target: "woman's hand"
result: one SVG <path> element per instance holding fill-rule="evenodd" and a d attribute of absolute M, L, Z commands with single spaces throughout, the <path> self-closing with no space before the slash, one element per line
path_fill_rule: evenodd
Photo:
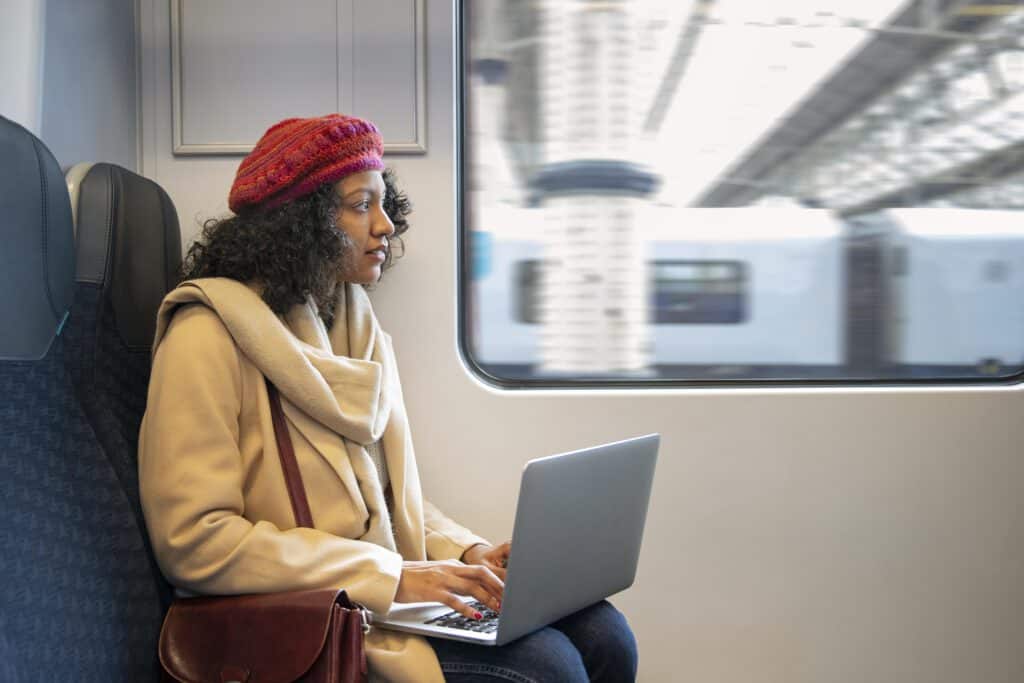
<path fill-rule="evenodd" d="M 462 561 L 468 565 L 480 565 L 488 568 L 504 582 L 506 577 L 506 569 L 510 552 L 510 543 L 508 541 L 496 547 L 484 544 L 478 544 L 471 547 L 463 553 Z"/>
<path fill-rule="evenodd" d="M 480 614 L 457 596 L 463 595 L 472 597 L 496 611 L 500 609 L 504 584 L 487 566 L 470 566 L 454 560 L 442 561 L 404 562 L 395 601 L 408 603 L 431 601 L 443 603 L 470 619 L 480 619 Z"/>

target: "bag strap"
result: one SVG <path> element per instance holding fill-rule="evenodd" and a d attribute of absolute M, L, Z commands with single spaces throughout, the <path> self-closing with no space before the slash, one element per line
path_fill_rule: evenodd
<path fill-rule="evenodd" d="M 285 419 L 279 394 L 275 386 L 269 379 L 265 378 L 277 446 L 296 524 L 300 527 L 314 528 L 314 525 L 305 489 L 298 466 L 290 436 Z"/>
<path fill-rule="evenodd" d="M 288 492 L 297 525 L 301 527 L 314 528 L 311 512 L 284 415 L 279 394 L 274 384 L 265 377 L 276 441 Z M 337 604 L 344 609 L 359 613 L 360 629 L 364 637 L 371 630 L 371 614 L 360 604 L 351 601 L 343 589 L 335 598 Z M 362 660 L 361 669 L 365 681 L 366 669 L 365 652 L 360 644 L 358 657 Z"/>

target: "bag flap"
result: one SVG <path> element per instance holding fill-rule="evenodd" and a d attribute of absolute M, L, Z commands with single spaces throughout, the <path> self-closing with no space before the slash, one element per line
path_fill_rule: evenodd
<path fill-rule="evenodd" d="M 259 595 L 199 597 L 175 600 L 164 620 L 159 643 L 159 658 L 166 672 L 183 683 L 219 683 L 232 680 L 283 683 L 294 681 L 311 668 L 325 644 L 334 604 L 352 608 L 344 591 L 327 589 Z"/>

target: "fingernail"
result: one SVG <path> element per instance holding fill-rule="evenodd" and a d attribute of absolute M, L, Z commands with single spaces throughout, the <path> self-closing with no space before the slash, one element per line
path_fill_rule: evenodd
<path fill-rule="evenodd" d="M 474 618 L 478 620 L 481 620 L 483 615 L 479 612 L 474 612 Z"/>

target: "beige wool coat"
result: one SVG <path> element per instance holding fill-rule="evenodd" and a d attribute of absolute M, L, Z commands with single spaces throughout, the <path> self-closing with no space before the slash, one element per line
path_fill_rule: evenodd
<path fill-rule="evenodd" d="M 324 327 L 312 301 L 278 318 L 252 288 L 231 279 L 213 278 L 186 282 L 166 296 L 159 313 L 147 407 L 140 433 L 139 468 L 141 501 L 156 557 L 165 576 L 183 592 L 202 594 L 243 594 L 343 587 L 352 599 L 379 613 L 387 612 L 396 593 L 403 560 L 458 559 L 470 545 L 487 542 L 443 515 L 423 498 L 390 338 L 381 331 L 362 287 L 347 285 L 330 331 Z M 433 650 L 423 638 L 373 628 L 366 641 L 372 680 L 444 681 Z M 264 375 L 278 387 L 316 529 L 296 528 L 276 445 Z M 389 507 L 365 445 L 381 441 L 391 483 Z"/>

